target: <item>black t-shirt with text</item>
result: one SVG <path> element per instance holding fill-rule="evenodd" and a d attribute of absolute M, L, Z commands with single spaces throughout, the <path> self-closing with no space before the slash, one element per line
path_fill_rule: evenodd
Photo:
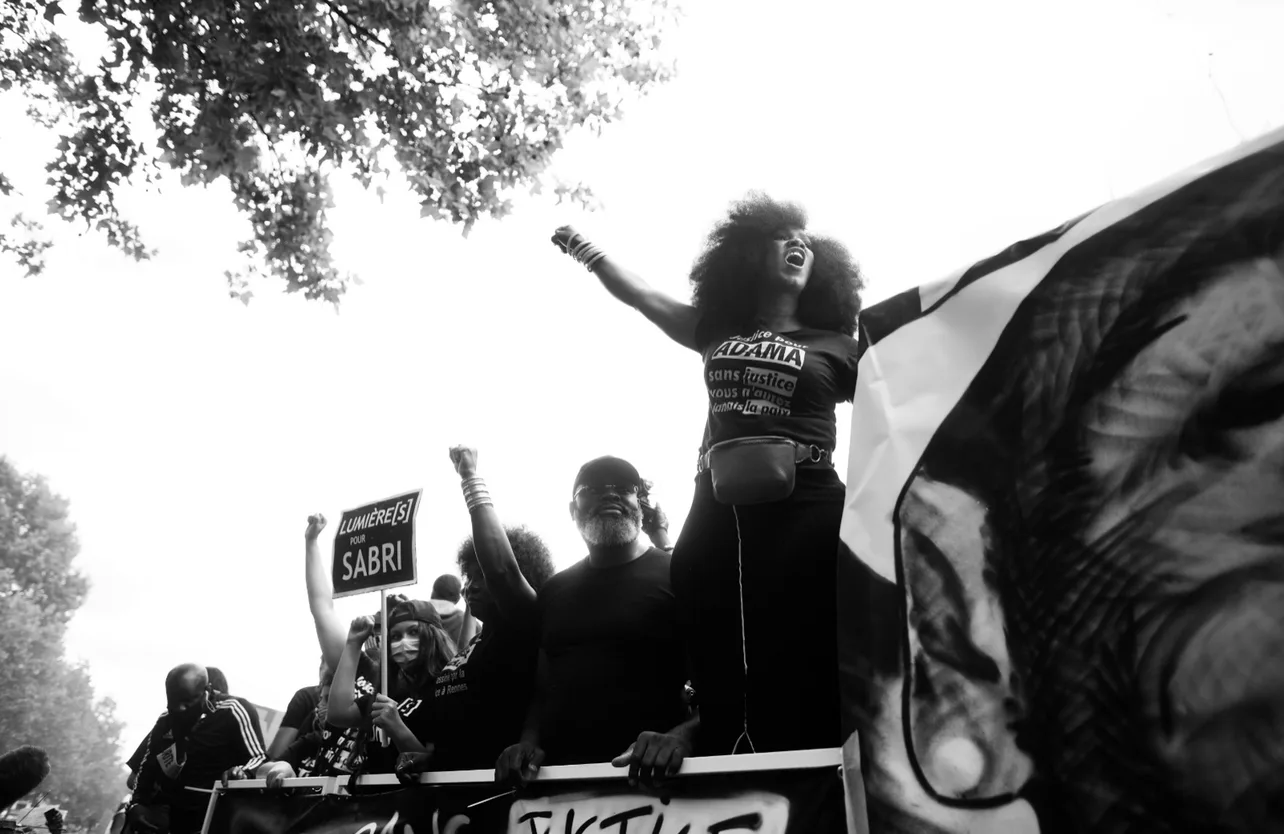
<path fill-rule="evenodd" d="M 807 328 L 781 333 L 762 330 L 740 334 L 715 334 L 703 327 L 697 328 L 697 343 L 704 360 L 704 377 L 710 403 L 702 450 L 721 441 L 760 434 L 782 436 L 832 452 L 836 442 L 835 405 L 853 398 L 859 357 L 859 343 L 851 337 L 837 332 Z"/>
<path fill-rule="evenodd" d="M 538 622 L 532 613 L 528 622 L 509 622 L 496 617 L 488 619 L 483 630 L 450 663 L 437 678 L 434 702 L 435 743 L 434 769 L 491 769 L 504 748 L 518 741 L 532 694 L 539 639 Z"/>
<path fill-rule="evenodd" d="M 541 647 L 549 665 L 540 720 L 540 742 L 546 754 L 545 764 L 572 764 L 608 761 L 623 752 L 643 730 L 666 732 L 686 719 L 682 693 L 686 676 L 675 602 L 670 583 L 670 556 L 653 547 L 633 561 L 613 567 L 593 567 L 587 558 L 553 576 L 539 592 Z"/>
<path fill-rule="evenodd" d="M 297 768 L 299 776 L 332 776 L 352 773 L 361 763 L 365 749 L 358 749 L 358 742 L 362 732 L 360 727 L 343 728 L 327 723 L 320 732 L 320 739 L 315 751 L 304 758 L 301 767 Z M 377 673 L 374 665 L 363 655 L 359 660 L 354 686 L 354 697 L 358 698 L 377 692 Z"/>

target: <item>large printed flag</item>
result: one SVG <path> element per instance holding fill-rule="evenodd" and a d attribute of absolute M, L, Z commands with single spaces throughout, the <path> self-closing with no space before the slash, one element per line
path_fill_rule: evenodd
<path fill-rule="evenodd" d="M 849 762 L 861 768 L 866 819 L 871 832 L 1014 834 L 1284 831 L 1284 132 L 1278 132 L 1020 244 L 935 285 L 924 286 L 867 309 L 862 318 L 863 355 L 855 402 L 840 563 L 840 656 Z"/>

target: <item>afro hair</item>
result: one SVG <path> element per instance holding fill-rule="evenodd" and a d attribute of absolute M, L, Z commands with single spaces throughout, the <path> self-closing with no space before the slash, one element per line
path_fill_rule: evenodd
<path fill-rule="evenodd" d="M 539 536 L 524 525 L 512 526 L 505 525 L 505 530 L 516 559 L 520 572 L 533 589 L 538 592 L 544 583 L 556 572 L 547 546 Z M 467 581 L 483 574 L 473 544 L 473 538 L 470 534 L 461 545 L 456 558 L 462 575 Z"/>
<path fill-rule="evenodd" d="M 733 205 L 727 215 L 709 234 L 704 251 L 696 260 L 690 275 L 693 292 L 693 304 L 705 322 L 717 331 L 741 329 L 752 325 L 756 317 L 756 285 L 762 280 L 767 248 L 777 232 L 789 228 L 806 229 L 807 213 L 798 204 L 776 201 L 761 192 L 752 192 Z M 860 270 L 845 246 L 833 238 L 809 235 L 808 239 L 815 258 L 810 277 L 799 299 L 798 318 L 807 327 L 853 335 L 861 305 L 860 292 L 864 285 Z"/>

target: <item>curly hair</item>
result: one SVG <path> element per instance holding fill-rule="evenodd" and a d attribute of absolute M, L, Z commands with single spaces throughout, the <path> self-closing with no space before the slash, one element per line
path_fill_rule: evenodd
<path fill-rule="evenodd" d="M 546 545 L 538 535 L 524 525 L 505 526 L 505 530 L 516 559 L 520 572 L 533 589 L 538 592 L 544 583 L 556 572 L 553 563 L 551 555 Z M 457 559 L 461 573 L 467 581 L 483 575 L 474 547 L 473 537 L 471 535 L 464 540 L 459 549 Z"/>
<path fill-rule="evenodd" d="M 704 322 L 716 329 L 740 329 L 753 324 L 757 314 L 757 286 L 763 279 L 765 257 L 772 237 L 783 228 L 806 228 L 807 214 L 802 207 L 793 203 L 775 201 L 761 192 L 751 192 L 732 206 L 726 217 L 716 225 L 707 238 L 706 247 L 693 266 L 689 279 L 693 288 L 693 304 Z M 808 235 L 814 261 L 809 280 L 800 296 L 797 314 L 800 321 L 808 327 L 853 335 L 861 303 L 859 292 L 864 284 L 859 268 L 844 245 L 831 237 Z"/>

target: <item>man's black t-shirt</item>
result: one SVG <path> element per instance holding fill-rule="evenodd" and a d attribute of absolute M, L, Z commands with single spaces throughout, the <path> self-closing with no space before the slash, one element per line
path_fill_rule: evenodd
<path fill-rule="evenodd" d="M 593 567 L 587 558 L 554 576 L 540 589 L 538 605 L 541 618 L 541 648 L 549 665 L 540 720 L 540 742 L 546 754 L 545 764 L 571 764 L 607 761 L 623 752 L 644 731 L 666 732 L 686 719 L 682 693 L 686 677 L 674 598 L 670 584 L 670 556 L 653 547 L 632 562 L 612 567 Z"/>
<path fill-rule="evenodd" d="M 176 834 L 188 834 L 201 830 L 210 795 L 185 788 L 210 789 L 225 771 L 239 766 L 251 771 L 267 760 L 257 710 L 245 699 L 219 693 L 211 698 L 213 709 L 202 714 L 183 739 L 175 739 L 168 714 L 162 715 L 151 731 L 139 778 L 139 794 L 161 804 L 169 804 L 171 829 Z"/>
<path fill-rule="evenodd" d="M 702 451 L 716 443 L 735 438 L 756 435 L 780 435 L 833 452 L 836 441 L 835 405 L 854 396 L 860 343 L 849 336 L 836 332 L 807 328 L 782 333 L 760 330 L 747 334 L 713 334 L 704 326 L 697 328 L 697 343 L 704 360 L 704 375 L 709 398 L 709 410 Z"/>
<path fill-rule="evenodd" d="M 288 705 L 282 720 L 280 727 L 295 729 L 301 735 L 312 730 L 316 715 L 316 710 L 319 702 L 321 686 L 302 687 L 294 693 Z"/>
<path fill-rule="evenodd" d="M 496 617 L 489 618 L 484 629 L 450 663 L 437 678 L 434 700 L 434 769 L 491 769 L 504 748 L 519 740 L 532 693 L 539 638 L 538 622 L 531 616 L 531 622 L 512 623 Z"/>

